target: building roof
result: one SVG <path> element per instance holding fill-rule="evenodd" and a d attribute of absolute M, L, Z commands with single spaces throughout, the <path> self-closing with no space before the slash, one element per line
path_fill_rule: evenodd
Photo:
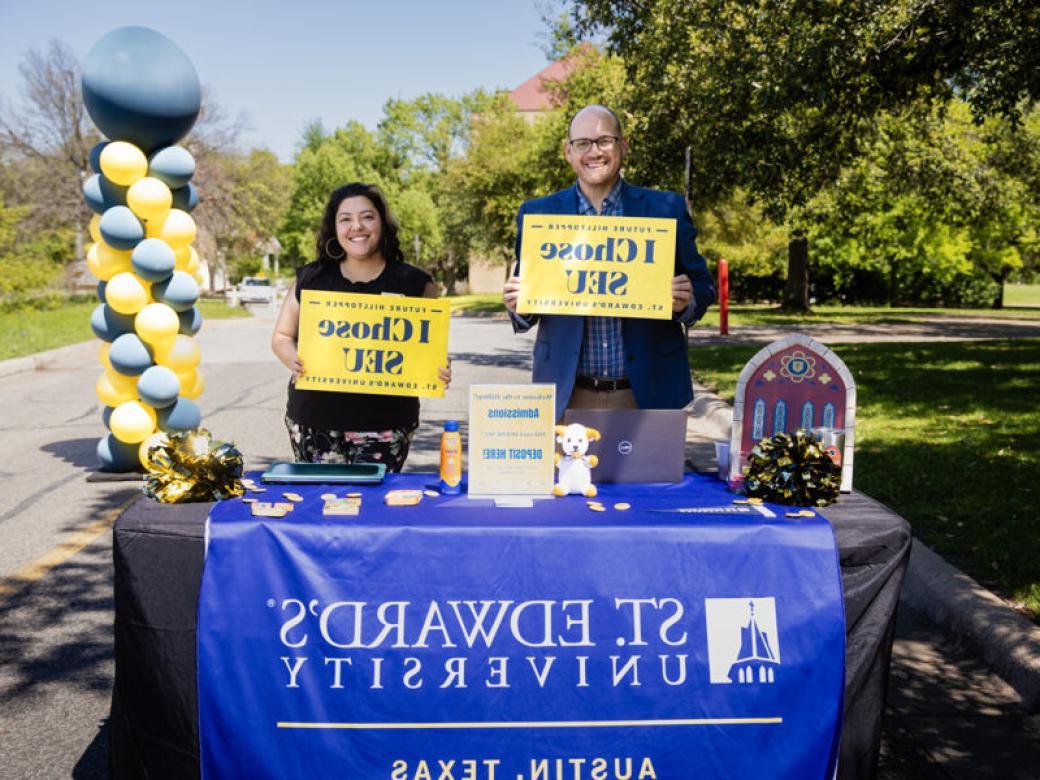
<path fill-rule="evenodd" d="M 557 82 L 563 80 L 572 73 L 580 62 L 580 58 L 571 55 L 552 63 L 511 91 L 508 95 L 519 111 L 546 111 L 552 107 L 552 96 L 545 82 Z"/>

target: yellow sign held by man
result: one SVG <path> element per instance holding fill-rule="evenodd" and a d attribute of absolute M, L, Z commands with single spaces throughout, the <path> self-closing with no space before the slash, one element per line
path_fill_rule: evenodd
<path fill-rule="evenodd" d="M 445 300 L 399 296 L 379 296 L 308 290 L 302 290 L 298 350 L 305 372 L 296 382 L 297 389 L 408 396 L 442 397 L 445 389 L 438 376 L 438 368 L 447 364 L 450 304 Z"/>
<path fill-rule="evenodd" d="M 525 216 L 522 232 L 519 275 L 521 282 L 517 311 L 523 313 L 670 319 L 672 315 L 671 281 L 674 274 L 676 223 L 675 219 L 594 216 L 536 215 Z"/>

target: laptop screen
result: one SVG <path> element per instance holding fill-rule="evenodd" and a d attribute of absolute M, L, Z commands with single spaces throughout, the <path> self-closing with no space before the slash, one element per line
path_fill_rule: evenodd
<path fill-rule="evenodd" d="M 599 462 L 592 472 L 592 483 L 631 482 L 680 482 L 683 477 L 685 454 L 687 412 L 682 410 L 581 410 L 568 409 L 564 416 L 564 424 L 579 423 L 598 431 L 602 437 L 590 445 L 589 453 L 598 456 Z"/>

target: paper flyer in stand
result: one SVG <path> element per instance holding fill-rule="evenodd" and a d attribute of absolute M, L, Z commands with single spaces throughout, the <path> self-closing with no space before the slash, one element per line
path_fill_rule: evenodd
<path fill-rule="evenodd" d="M 468 458 L 468 493 L 472 497 L 517 496 L 547 496 L 551 494 L 553 483 L 555 442 L 554 438 L 555 386 L 551 384 L 481 384 L 470 386 Z"/>

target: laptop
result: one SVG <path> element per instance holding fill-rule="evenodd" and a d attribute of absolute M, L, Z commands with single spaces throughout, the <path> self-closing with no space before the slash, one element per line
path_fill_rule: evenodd
<path fill-rule="evenodd" d="M 588 453 L 598 455 L 599 462 L 592 472 L 593 483 L 680 482 L 684 474 L 687 410 L 567 410 L 564 416 L 564 424 L 579 423 L 597 430 L 601 435 L 600 440 L 591 443 Z"/>

